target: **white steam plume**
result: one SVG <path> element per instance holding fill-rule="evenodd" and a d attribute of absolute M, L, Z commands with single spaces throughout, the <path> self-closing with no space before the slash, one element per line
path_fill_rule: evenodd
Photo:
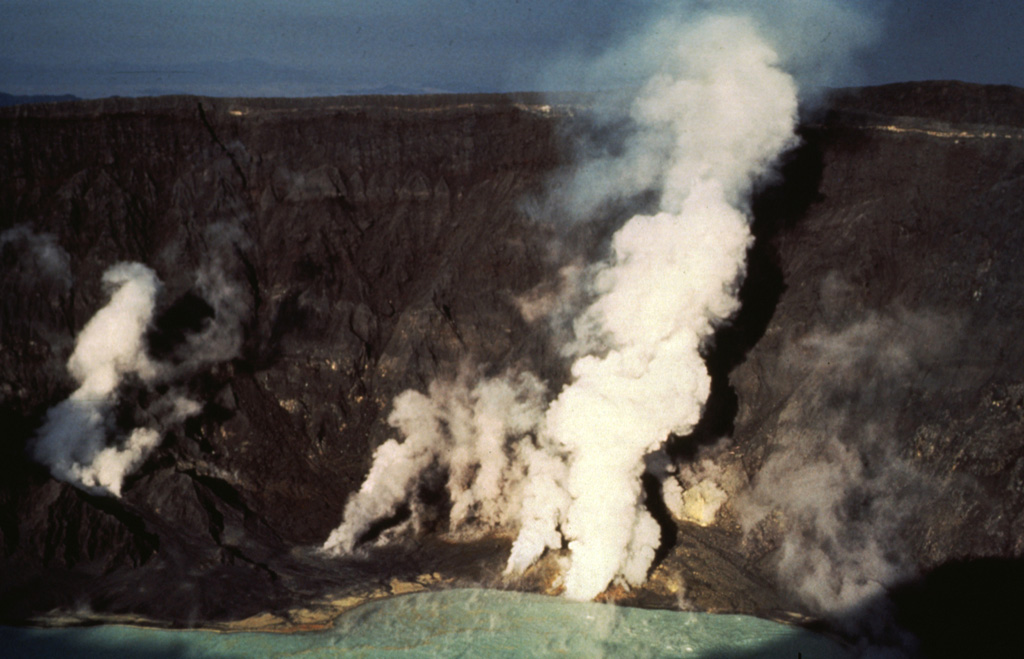
<path fill-rule="evenodd" d="M 515 473 L 514 465 L 523 464 L 517 453 L 526 450 L 523 442 L 513 450 L 508 447 L 509 439 L 518 439 L 536 431 L 536 424 L 543 414 L 543 385 L 530 373 L 482 381 L 470 390 L 463 378 L 454 383 L 436 382 L 430 386 L 429 396 L 410 390 L 398 395 L 388 422 L 406 438 L 402 443 L 390 439 L 377 447 L 371 469 L 361 488 L 347 503 L 344 514 L 345 522 L 332 532 L 324 547 L 332 553 L 349 553 L 376 520 L 394 515 L 424 472 L 436 464 L 448 473 L 447 488 L 453 502 L 449 523 L 455 532 L 471 518 L 479 529 L 500 529 L 515 515 L 519 506 L 524 473 Z"/>
<path fill-rule="evenodd" d="M 80 386 L 67 399 L 48 410 L 45 421 L 30 445 L 31 456 L 49 467 L 53 476 L 92 493 L 120 496 L 125 477 L 137 468 L 161 441 L 164 430 L 198 413 L 203 407 L 173 386 L 151 402 L 146 411 L 152 426 L 136 428 L 113 444 L 108 444 L 108 438 L 117 432 L 111 413 L 117 402 L 118 388 L 130 376 L 147 385 L 167 384 L 182 371 L 148 357 L 144 336 L 150 325 L 161 283 L 153 270 L 139 263 L 119 263 L 110 268 L 103 274 L 103 283 L 110 293 L 110 301 L 93 316 L 78 335 L 74 350 L 68 362 L 68 370 Z"/>
<path fill-rule="evenodd" d="M 48 466 L 55 477 L 94 492 L 119 495 L 124 476 L 140 462 L 159 441 L 159 433 L 149 429 L 135 429 L 121 447 L 106 447 L 108 416 L 116 400 L 116 390 L 125 376 L 134 375 L 145 381 L 155 379 L 159 368 L 146 355 L 144 335 L 152 317 L 160 282 L 152 270 L 138 263 L 119 263 L 103 274 L 103 284 L 111 293 L 110 302 L 94 315 L 78 335 L 75 348 L 68 362 L 68 370 L 80 386 L 68 398 L 48 411 L 46 420 L 30 449 L 34 457 Z"/>
<path fill-rule="evenodd" d="M 346 507 L 344 524 L 331 535 L 324 549 L 340 553 L 351 551 L 362 533 L 375 520 L 394 512 L 422 472 L 437 462 L 448 469 L 453 525 L 469 519 L 463 512 L 479 506 L 475 521 L 517 532 L 507 571 L 525 570 L 546 550 L 567 543 L 572 559 L 564 580 L 567 597 L 586 600 L 598 595 L 611 583 L 642 584 L 659 542 L 659 527 L 645 508 L 641 484 L 645 455 L 657 449 L 671 433 L 687 434 L 698 421 L 711 385 L 700 351 L 718 325 L 738 310 L 737 292 L 751 240 L 748 201 L 754 183 L 794 141 L 798 93 L 793 79 L 779 68 L 779 59 L 749 18 L 713 15 L 688 26 L 673 25 L 669 42 L 663 24 L 658 29 L 657 67 L 630 110 L 637 133 L 622 157 L 594 162 L 582 169 L 574 187 L 598 200 L 631 194 L 654 186 L 662 192 L 658 213 L 632 217 L 613 237 L 611 256 L 594 275 L 594 301 L 574 322 L 572 380 L 544 411 L 531 403 L 519 427 L 477 403 L 456 409 L 452 392 L 432 385 L 429 397 L 410 391 L 397 398 L 391 421 L 406 437 L 404 444 L 391 440 L 379 448 L 368 479 Z M 470 472 L 487 480 L 487 487 L 466 486 Z M 502 504 L 494 514 L 484 510 L 496 491 Z M 477 402 L 480 389 L 499 386 L 486 381 L 468 396 Z M 494 428 L 482 421 L 498 417 Z"/>
<path fill-rule="evenodd" d="M 120 496 L 124 478 L 140 465 L 161 441 L 165 431 L 202 411 L 202 405 L 188 397 L 183 383 L 210 365 L 235 358 L 240 351 L 243 339 L 243 321 L 249 312 L 250 298 L 238 283 L 236 251 L 246 238 L 236 223 L 217 223 L 206 228 L 204 259 L 195 276 L 195 286 L 213 309 L 213 317 L 200 331 L 189 333 L 171 361 L 153 361 L 148 354 L 144 338 L 151 322 L 161 284 L 153 269 L 138 263 L 120 263 L 106 270 L 102 279 L 111 296 L 109 302 L 93 316 L 79 334 L 67 368 L 80 386 L 70 397 L 49 410 L 45 421 L 30 446 L 32 456 L 49 467 L 53 476 L 93 493 Z M 150 390 L 149 403 L 144 407 L 145 425 L 119 438 L 112 413 L 118 401 L 118 387 L 131 375 Z M 33 239 L 36 260 L 50 270 L 65 272 L 70 283 L 67 255 L 47 236 Z M 7 239 L 32 237 L 28 231 L 0 233 L 0 248 Z M 153 389 L 159 384 L 162 394 Z"/>
<path fill-rule="evenodd" d="M 660 71 L 649 81 L 631 111 L 645 144 L 659 144 L 660 213 L 631 218 L 612 239 L 613 257 L 594 282 L 599 297 L 576 322 L 577 335 L 591 335 L 608 351 L 580 356 L 572 368 L 573 382 L 552 402 L 547 414 L 547 430 L 570 456 L 568 490 L 572 499 L 564 529 L 573 560 L 565 579 L 567 597 L 591 600 L 617 578 L 633 585 L 644 581 L 659 541 L 658 527 L 644 507 L 640 480 L 644 455 L 657 449 L 671 433 L 687 434 L 697 422 L 710 390 L 710 377 L 699 351 L 717 326 L 737 310 L 736 290 L 744 271 L 745 254 L 752 241 L 746 204 L 755 178 L 794 142 L 798 94 L 793 79 L 778 68 L 778 56 L 759 35 L 752 21 L 739 17 L 710 17 L 681 31 L 674 47 L 667 51 Z"/>

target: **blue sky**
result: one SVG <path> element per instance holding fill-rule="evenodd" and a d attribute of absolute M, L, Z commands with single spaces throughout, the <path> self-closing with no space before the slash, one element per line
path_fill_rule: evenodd
<path fill-rule="evenodd" d="M 501 91 L 579 86 L 572 66 L 620 42 L 650 17 L 674 6 L 694 7 L 721 4 L 722 0 L 321 0 L 0 0 L 0 91 L 17 94 L 144 95 L 184 92 L 214 95 L 324 95 L 382 90 Z M 1024 4 L 1019 0 L 849 0 L 845 5 L 870 8 L 881 36 L 827 83 L 834 85 L 874 84 L 914 79 L 949 79 L 1024 85 Z M 831 38 L 828 26 L 799 31 L 804 39 Z M 785 0 L 792 7 L 831 4 L 824 0 Z M 793 9 L 793 25 L 798 24 L 800 9 Z M 768 6 L 767 0 L 748 4 Z"/>

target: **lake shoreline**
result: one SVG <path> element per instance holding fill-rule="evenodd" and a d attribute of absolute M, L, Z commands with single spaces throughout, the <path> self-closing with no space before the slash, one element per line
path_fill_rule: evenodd
<path fill-rule="evenodd" d="M 106 616 L 108 623 L 39 629 L 0 627 L 0 640 L 14 656 L 93 657 L 117 649 L 127 656 L 166 657 L 288 656 L 331 657 L 353 653 L 359 656 L 460 656 L 469 651 L 508 656 L 547 656 L 558 653 L 573 656 L 624 656 L 722 656 L 722 652 L 757 652 L 756 656 L 776 657 L 811 656 L 844 659 L 850 656 L 850 644 L 819 632 L 746 615 L 648 609 L 597 602 L 573 602 L 560 597 L 483 588 L 434 587 L 396 595 L 380 592 L 376 598 L 344 598 L 333 603 L 335 616 L 330 623 L 256 617 L 223 626 L 182 629 L 147 626 L 144 619 Z M 329 617 L 327 604 L 322 602 L 317 614 Z"/>

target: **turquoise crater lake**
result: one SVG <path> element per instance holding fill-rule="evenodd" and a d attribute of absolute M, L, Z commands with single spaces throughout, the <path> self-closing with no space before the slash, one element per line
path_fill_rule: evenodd
<path fill-rule="evenodd" d="M 115 625 L 62 629 L 0 628 L 0 646 L 5 657 L 153 657 L 160 658 L 211 657 L 369 657 L 522 656 L 599 657 L 830 658 L 849 657 L 842 645 L 806 630 L 747 616 L 636 609 L 596 603 L 577 603 L 540 595 L 488 590 L 465 589 L 414 594 L 370 602 L 344 613 L 328 631 L 288 634 L 256 633 L 224 633 L 196 630 L 164 630 Z"/>

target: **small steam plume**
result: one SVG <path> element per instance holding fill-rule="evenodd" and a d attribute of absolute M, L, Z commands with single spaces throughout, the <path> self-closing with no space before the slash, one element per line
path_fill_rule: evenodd
<path fill-rule="evenodd" d="M 109 268 L 101 278 L 111 297 L 79 333 L 67 369 L 80 386 L 68 398 L 50 409 L 29 450 L 35 459 L 49 467 L 54 477 L 94 493 L 120 496 L 125 477 L 138 467 L 159 443 L 168 430 L 202 411 L 202 404 L 189 397 L 186 384 L 192 376 L 213 364 L 236 358 L 242 348 L 244 319 L 249 315 L 251 298 L 238 282 L 238 251 L 246 239 L 237 223 L 223 222 L 210 225 L 204 235 L 203 260 L 195 275 L 194 287 L 213 316 L 180 335 L 180 345 L 172 345 L 172 352 L 159 360 L 151 357 L 146 334 L 152 327 L 161 283 L 153 269 L 138 263 L 120 263 Z M 7 240 L 31 240 L 36 262 L 71 285 L 67 255 L 49 236 L 39 236 L 20 230 L 0 235 L 0 248 Z M 146 387 L 146 408 L 135 411 L 143 423 L 121 437 L 113 415 L 119 401 L 119 389 L 129 383 Z"/>
<path fill-rule="evenodd" d="M 119 263 L 103 274 L 103 284 L 110 292 L 110 301 L 92 317 L 77 337 L 75 348 L 68 362 L 68 370 L 80 386 L 69 398 L 49 410 L 45 422 L 31 446 L 32 457 L 49 466 L 55 477 L 93 492 L 119 495 L 123 479 L 159 443 L 159 433 L 151 429 L 135 429 L 120 448 L 106 446 L 110 413 L 116 401 L 117 388 L 126 377 L 135 376 L 145 382 L 157 378 L 158 366 L 147 357 L 144 335 L 151 320 L 160 283 L 153 270 L 137 263 Z"/>
<path fill-rule="evenodd" d="M 514 517 L 522 499 L 521 492 L 525 474 L 515 470 L 525 462 L 517 453 L 528 450 L 524 442 L 511 451 L 507 440 L 535 432 L 538 420 L 543 416 L 544 386 L 531 374 L 509 375 L 503 378 L 487 379 L 470 388 L 465 375 L 456 382 L 433 382 L 427 395 L 411 390 L 398 395 L 388 422 L 406 438 L 402 443 L 390 439 L 377 447 L 371 469 L 361 488 L 347 503 L 344 514 L 345 522 L 332 532 L 324 547 L 335 553 L 349 553 L 377 520 L 394 515 L 424 472 L 435 464 L 448 472 L 447 489 L 452 500 L 450 524 L 454 532 L 472 518 L 480 529 L 502 529 Z"/>
<path fill-rule="evenodd" d="M 545 409 L 539 402 L 542 389 L 535 379 L 520 377 L 517 386 L 486 380 L 473 389 L 434 384 L 427 395 L 408 391 L 397 398 L 390 422 L 406 437 L 403 443 L 392 440 L 379 447 L 366 482 L 346 506 L 344 523 L 327 539 L 326 551 L 349 553 L 373 521 L 394 513 L 423 473 L 436 464 L 448 472 L 453 525 L 474 520 L 479 526 L 508 529 L 516 534 L 507 570 L 518 573 L 536 561 L 546 549 L 568 545 L 572 560 L 563 579 L 568 598 L 591 600 L 611 583 L 640 584 L 645 580 L 659 542 L 659 526 L 645 508 L 641 480 L 645 455 L 658 449 L 671 433 L 686 435 L 698 421 L 711 386 L 701 351 L 716 328 L 738 310 L 737 292 L 751 240 L 748 201 L 753 186 L 781 153 L 796 144 L 797 84 L 779 67 L 779 59 L 749 17 L 709 16 L 692 24 L 661 23 L 654 32 L 657 47 L 644 50 L 657 59 L 655 69 L 629 111 L 637 133 L 622 155 L 583 165 L 576 179 L 574 197 L 585 210 L 610 197 L 626 197 L 649 187 L 661 190 L 658 213 L 633 217 L 613 236 L 610 257 L 594 269 L 592 302 L 574 321 L 575 340 L 565 350 L 572 358 L 571 381 Z"/>

